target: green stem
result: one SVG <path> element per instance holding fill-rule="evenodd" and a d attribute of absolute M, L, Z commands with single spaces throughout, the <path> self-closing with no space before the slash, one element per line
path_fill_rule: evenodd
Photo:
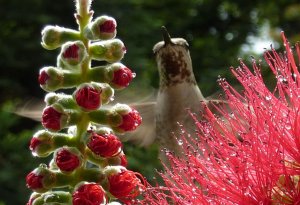
<path fill-rule="evenodd" d="M 77 0 L 77 12 L 76 16 L 78 24 L 79 24 L 79 29 L 82 41 L 84 44 L 88 52 L 89 46 L 89 40 L 85 38 L 83 34 L 83 30 L 91 20 L 92 14 L 90 10 L 90 8 L 91 0 Z M 81 139 L 85 132 L 87 131 L 89 123 L 89 119 L 87 114 L 83 113 L 82 112 L 81 120 L 77 125 L 77 129 L 76 138 L 78 145 L 79 150 L 84 153 L 84 145 Z M 82 63 L 81 68 L 81 81 L 84 83 L 88 76 L 87 74 L 91 64 L 91 60 L 92 59 L 88 58 Z"/>

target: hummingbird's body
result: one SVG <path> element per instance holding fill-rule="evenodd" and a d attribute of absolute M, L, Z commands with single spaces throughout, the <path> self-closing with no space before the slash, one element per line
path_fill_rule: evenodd
<path fill-rule="evenodd" d="M 199 88 L 195 79 L 192 67 L 192 63 L 188 48 L 187 42 L 181 38 L 177 38 L 171 39 L 165 30 L 164 33 L 164 41 L 157 43 L 154 47 L 154 51 L 159 72 L 160 81 L 155 110 L 156 132 L 156 139 L 161 148 L 165 148 L 180 156 L 181 148 L 176 137 L 180 137 L 180 127 L 178 123 L 182 124 L 188 132 L 193 130 L 194 124 L 188 113 L 188 109 L 194 112 L 200 111 L 200 102 L 205 100 Z M 164 162 L 164 152 L 161 152 L 160 157 Z"/>

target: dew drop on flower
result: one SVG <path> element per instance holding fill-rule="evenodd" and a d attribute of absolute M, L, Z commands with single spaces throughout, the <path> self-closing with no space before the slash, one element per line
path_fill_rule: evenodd
<path fill-rule="evenodd" d="M 271 96 L 267 96 L 264 98 L 268 101 L 272 99 L 272 97 Z"/>
<path fill-rule="evenodd" d="M 183 145 L 183 141 L 182 140 L 178 140 L 178 145 L 181 145 L 179 146 Z"/>
<path fill-rule="evenodd" d="M 133 79 L 134 78 L 136 77 L 136 73 L 133 72 L 132 75 Z"/>
<path fill-rule="evenodd" d="M 291 129 L 291 125 L 290 124 L 286 124 L 285 127 L 288 131 L 289 130 Z"/>

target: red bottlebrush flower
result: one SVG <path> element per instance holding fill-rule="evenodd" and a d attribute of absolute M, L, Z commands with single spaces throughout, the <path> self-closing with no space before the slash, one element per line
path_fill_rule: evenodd
<path fill-rule="evenodd" d="M 40 85 L 45 85 L 47 81 L 50 77 L 49 76 L 45 70 L 44 70 L 39 74 L 38 81 Z"/>
<path fill-rule="evenodd" d="M 43 182 L 42 184 L 43 177 L 42 175 L 38 175 L 38 174 L 34 172 L 30 172 L 26 177 L 26 183 L 28 188 L 35 190 L 42 189 L 43 187 Z"/>
<path fill-rule="evenodd" d="M 122 144 L 118 138 L 115 135 L 111 134 L 99 134 L 92 132 L 94 133 L 91 133 L 88 140 L 87 145 L 92 152 L 102 157 L 112 157 L 118 155 L 122 150 Z"/>
<path fill-rule="evenodd" d="M 131 111 L 124 115 L 122 115 L 122 124 L 117 127 L 124 131 L 132 131 L 134 130 L 141 124 L 142 120 L 142 119 L 139 113 L 135 109 L 131 108 Z"/>
<path fill-rule="evenodd" d="M 42 115 L 42 124 L 45 128 L 56 131 L 60 130 L 62 128 L 61 125 L 61 118 L 63 114 L 57 111 L 57 110 L 50 106 L 49 106 L 45 108 Z"/>
<path fill-rule="evenodd" d="M 101 186 L 95 183 L 83 183 L 76 189 L 72 196 L 73 200 L 72 201 L 73 205 L 98 205 L 106 203 L 105 192 Z"/>
<path fill-rule="evenodd" d="M 79 155 L 79 151 L 73 151 L 77 148 L 69 148 L 63 147 L 56 151 L 55 156 L 55 162 L 58 168 L 62 171 L 67 172 L 71 172 L 73 171 L 80 166 L 81 162 L 80 164 L 81 161 L 78 155 Z"/>
<path fill-rule="evenodd" d="M 79 57 L 78 50 L 79 52 L 79 46 L 75 45 L 77 44 L 73 44 L 71 45 L 67 48 L 66 49 L 62 54 L 64 58 L 69 59 L 78 59 Z"/>
<path fill-rule="evenodd" d="M 224 79 L 220 79 L 219 83 L 225 92 L 227 101 L 227 107 L 217 106 L 215 107 L 221 117 L 216 117 L 216 113 L 212 113 L 206 106 L 205 113 L 199 121 L 193 114 L 197 128 L 196 138 L 182 136 L 184 155 L 181 159 L 168 153 L 170 167 L 165 174 L 161 174 L 166 184 L 164 187 L 149 188 L 145 196 L 144 204 L 168 204 L 173 202 L 177 204 L 298 204 L 300 200 L 299 183 L 300 169 L 300 143 L 299 139 L 300 129 L 299 123 L 300 119 L 300 74 L 291 49 L 288 42 L 282 32 L 282 36 L 286 50 L 284 54 L 278 54 L 273 48 L 264 54 L 266 60 L 277 80 L 274 91 L 270 91 L 263 81 L 259 65 L 253 60 L 253 72 L 241 61 L 241 66 L 231 71 L 244 88 L 244 93 L 239 93 Z M 296 44 L 295 48 L 299 60 L 300 52 L 300 46 Z"/>
<path fill-rule="evenodd" d="M 114 83 L 112 84 L 118 88 L 123 88 L 127 87 L 132 80 L 134 76 L 134 75 L 130 69 L 126 67 L 122 67 L 114 71 L 113 76 L 113 80 L 110 82 Z"/>
<path fill-rule="evenodd" d="M 98 109 L 101 105 L 101 95 L 102 91 L 101 88 L 96 88 L 88 84 L 84 84 L 86 85 L 80 87 L 80 88 L 75 91 L 75 99 L 78 105 L 87 110 L 94 110 Z"/>
<path fill-rule="evenodd" d="M 100 25 L 99 24 L 99 29 L 102 34 L 102 32 L 107 33 L 114 33 L 116 29 L 116 22 L 113 20 L 106 20 L 105 22 Z"/>
<path fill-rule="evenodd" d="M 114 196 L 124 203 L 126 203 L 130 202 L 134 199 L 140 194 L 140 190 L 142 189 L 143 190 L 144 189 L 144 185 L 142 184 L 141 180 L 138 176 L 137 178 L 138 173 L 137 173 L 127 170 L 125 168 L 120 170 L 122 171 L 117 173 L 112 173 L 108 176 L 109 186 L 109 192 Z"/>

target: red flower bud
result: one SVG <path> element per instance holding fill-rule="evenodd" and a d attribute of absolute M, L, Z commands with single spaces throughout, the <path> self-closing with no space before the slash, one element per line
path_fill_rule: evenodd
<path fill-rule="evenodd" d="M 45 108 L 42 115 L 42 125 L 46 128 L 51 130 L 58 131 L 62 128 L 61 125 L 61 118 L 63 114 L 57 111 L 57 110 L 50 106 L 49 106 Z"/>
<path fill-rule="evenodd" d="M 122 144 L 118 138 L 115 135 L 111 134 L 98 134 L 93 132 L 89 137 L 87 144 L 87 145 L 92 152 L 102 157 L 110 157 L 115 156 L 121 152 L 122 150 Z"/>
<path fill-rule="evenodd" d="M 60 170 L 65 172 L 69 172 L 73 171 L 80 166 L 81 162 L 80 164 L 81 161 L 78 155 L 79 153 L 79 151 L 74 148 L 70 148 L 65 147 L 58 149 L 55 154 L 55 162 L 57 166 Z M 74 153 L 77 151 L 78 151 L 78 153 Z"/>
<path fill-rule="evenodd" d="M 31 151 L 35 152 L 35 150 L 42 142 L 42 141 L 35 137 L 32 137 L 31 141 L 30 142 L 30 146 L 29 147 Z"/>
<path fill-rule="evenodd" d="M 99 185 L 95 183 L 84 183 L 80 185 L 73 194 L 72 197 L 73 197 L 72 204 L 75 205 L 98 205 L 102 204 L 106 202 L 105 193 L 102 187 Z"/>
<path fill-rule="evenodd" d="M 122 67 L 119 69 L 114 71 L 113 76 L 113 80 L 111 81 L 116 88 L 123 88 L 127 87 L 132 80 L 134 76 L 134 75 L 130 69 L 126 67 Z"/>
<path fill-rule="evenodd" d="M 140 115 L 137 110 L 136 110 L 132 108 L 131 107 L 131 111 L 124 115 L 122 115 L 122 124 L 117 127 L 124 131 L 132 131 L 134 130 L 141 124 L 142 120 L 141 116 Z"/>
<path fill-rule="evenodd" d="M 101 105 L 101 95 L 102 91 L 101 88 L 97 88 L 89 84 L 85 84 L 85 85 L 81 87 L 75 91 L 75 99 L 78 105 L 87 110 L 94 110 L 98 109 Z"/>
<path fill-rule="evenodd" d="M 112 173 L 108 176 L 109 186 L 109 191 L 110 193 L 121 201 L 125 203 L 129 202 L 140 194 L 140 189 L 144 189 L 144 185 L 140 182 L 142 181 L 137 177 L 137 173 L 124 169 L 122 170 L 121 168 L 121 172 L 117 173 Z"/>
<path fill-rule="evenodd" d="M 49 170 L 43 165 L 42 165 L 31 172 L 26 176 L 26 183 L 27 187 L 37 192 L 44 192 L 52 188 L 56 181 L 56 177 L 54 173 Z"/>
<path fill-rule="evenodd" d="M 81 41 L 78 41 L 74 42 L 70 42 L 63 45 L 59 58 L 59 59 L 63 61 L 65 64 L 74 66 L 79 64 L 84 60 L 87 55 L 86 50 L 84 45 Z M 64 69 L 68 68 L 64 66 L 64 64 L 60 64 L 60 66 Z"/>
<path fill-rule="evenodd" d="M 111 19 L 107 20 L 99 26 L 100 32 L 100 33 L 104 32 L 102 33 L 114 33 L 116 29 L 116 24 L 115 20 Z"/>
<path fill-rule="evenodd" d="M 78 54 L 79 46 L 75 45 L 77 44 L 73 44 L 68 47 L 66 49 L 62 54 L 64 58 L 71 59 L 76 59 L 80 56 Z"/>
<path fill-rule="evenodd" d="M 40 85 L 45 85 L 47 80 L 50 78 L 46 71 L 44 70 L 39 74 L 38 81 Z"/>
<path fill-rule="evenodd" d="M 43 188 L 42 179 L 43 181 L 43 176 L 33 172 L 30 172 L 26 177 L 26 183 L 27 187 L 34 190 L 41 189 Z"/>

